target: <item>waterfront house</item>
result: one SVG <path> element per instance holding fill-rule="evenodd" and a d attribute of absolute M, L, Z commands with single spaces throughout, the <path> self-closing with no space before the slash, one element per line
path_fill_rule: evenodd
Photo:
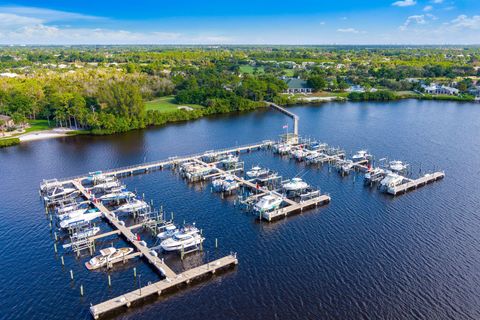
<path fill-rule="evenodd" d="M 358 85 L 353 85 L 346 90 L 348 92 L 356 92 L 361 93 L 365 92 L 365 90 L 362 86 Z"/>
<path fill-rule="evenodd" d="M 11 117 L 4 115 L 0 115 L 0 130 L 3 130 L 9 127 L 13 127 L 14 125 L 14 123 Z"/>
<path fill-rule="evenodd" d="M 459 90 L 455 88 L 443 85 L 440 85 L 433 83 L 429 85 L 427 85 L 423 84 L 422 87 L 425 93 L 430 94 L 436 95 L 440 94 L 451 95 L 457 95 L 459 94 Z"/>
<path fill-rule="evenodd" d="M 300 79 L 301 78 L 283 78 L 283 79 L 286 83 L 288 87 L 284 92 L 287 93 L 310 93 L 314 90 L 313 89 L 308 83 L 308 81 Z"/>

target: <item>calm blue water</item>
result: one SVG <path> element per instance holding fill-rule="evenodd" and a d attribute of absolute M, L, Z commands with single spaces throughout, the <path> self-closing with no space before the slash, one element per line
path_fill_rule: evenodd
<path fill-rule="evenodd" d="M 444 169 L 447 175 L 444 180 L 399 197 L 393 198 L 363 186 L 360 176 L 342 178 L 326 167 L 306 170 L 303 165 L 262 151 L 241 156 L 248 167 L 259 164 L 275 169 L 287 177 L 306 171 L 305 180 L 331 194 L 332 202 L 327 206 L 269 224 L 256 222 L 252 216 L 233 206 L 233 198 L 221 199 L 219 195 L 210 193 L 209 185 L 188 184 L 169 170 L 124 179 L 126 184 L 169 212 L 174 211 L 176 222 L 196 222 L 206 236 L 205 253 L 189 255 L 183 262 L 174 255 L 166 259 L 178 272 L 234 251 L 238 252 L 239 262 L 238 268 L 117 316 L 127 319 L 480 319 L 480 152 L 480 104 L 407 100 L 392 103 L 332 103 L 319 106 L 298 106 L 290 109 L 300 116 L 300 133 L 344 148 L 349 152 L 365 147 L 378 158 L 385 156 L 410 162 L 414 175 L 427 170 Z M 158 280 L 157 276 L 141 259 L 117 266 L 111 273 L 113 287 L 108 288 L 106 271 L 88 272 L 82 264 L 90 257 L 65 255 L 66 266 L 62 268 L 59 255 L 54 253 L 53 240 L 37 189 L 40 181 L 45 178 L 72 176 L 90 171 L 121 166 L 274 138 L 281 133 L 286 118 L 273 110 L 220 117 L 106 137 L 75 137 L 34 142 L 0 150 L 1 203 L 0 244 L 2 251 L 0 263 L 1 319 L 89 319 L 89 303 L 97 303 L 136 288 L 139 282 L 133 278 L 133 267 L 137 268 L 141 284 Z M 124 244 L 121 239 L 113 237 L 97 244 L 97 248 Z M 85 297 L 79 297 L 80 283 L 85 287 Z M 69 269 L 74 271 L 75 281 L 69 279 Z M 219 240 L 219 249 L 214 248 L 214 238 Z M 100 225 L 107 232 L 109 226 Z"/>

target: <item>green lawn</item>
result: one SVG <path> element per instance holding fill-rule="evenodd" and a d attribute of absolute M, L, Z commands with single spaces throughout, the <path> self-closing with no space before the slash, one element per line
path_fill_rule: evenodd
<path fill-rule="evenodd" d="M 264 73 L 264 68 L 262 67 L 254 67 L 250 65 L 241 65 L 239 69 L 240 73 L 253 74 L 256 69 L 257 71 L 257 73 L 262 74 Z"/>
<path fill-rule="evenodd" d="M 177 111 L 179 106 L 187 106 L 192 108 L 195 109 L 203 108 L 204 107 L 200 105 L 190 104 L 175 104 L 173 95 L 169 96 L 162 97 L 151 101 L 146 102 L 146 110 L 156 110 L 164 113 L 169 112 Z"/>
<path fill-rule="evenodd" d="M 34 131 L 39 131 L 52 129 L 54 126 L 54 122 L 51 121 L 49 125 L 47 120 L 29 120 L 28 122 L 30 125 L 30 127 L 25 130 L 27 132 L 26 133 Z"/>
<path fill-rule="evenodd" d="M 294 75 L 294 70 L 292 69 L 285 69 L 284 68 L 283 73 L 286 77 L 293 77 Z"/>

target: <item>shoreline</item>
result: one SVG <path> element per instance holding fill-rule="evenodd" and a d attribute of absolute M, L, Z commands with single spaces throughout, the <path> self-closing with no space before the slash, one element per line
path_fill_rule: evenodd
<path fill-rule="evenodd" d="M 53 128 L 55 129 L 35 131 L 25 133 L 11 138 L 18 138 L 20 143 L 34 141 L 66 137 L 84 134 L 89 134 L 96 135 L 87 130 L 79 130 L 64 128 Z M 336 96 L 312 97 L 301 98 L 294 102 L 286 105 L 287 108 L 295 105 L 302 104 L 312 105 L 315 104 L 322 104 L 332 102 L 369 102 L 369 100 L 354 101 L 347 98 Z M 477 100 L 468 101 L 470 100 L 450 99 L 431 99 L 419 97 L 411 97 L 405 96 L 392 100 L 379 101 L 371 100 L 370 102 L 391 102 L 398 100 L 406 100 L 411 99 L 415 100 L 444 101 L 475 103 L 480 102 Z M 164 126 L 170 124 L 180 122 L 178 121 L 173 121 L 157 126 Z M 195 118 L 190 120 L 179 121 L 181 122 L 196 120 L 200 118 Z M 18 144 L 11 144 L 16 145 Z"/>

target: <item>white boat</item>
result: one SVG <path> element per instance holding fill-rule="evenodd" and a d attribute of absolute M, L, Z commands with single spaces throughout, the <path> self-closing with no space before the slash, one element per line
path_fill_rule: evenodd
<path fill-rule="evenodd" d="M 288 182 L 282 185 L 283 189 L 288 192 L 289 191 L 296 191 L 306 189 L 310 186 L 300 178 L 296 177 L 297 178 L 293 178 Z"/>
<path fill-rule="evenodd" d="M 71 218 L 62 220 L 60 223 L 60 227 L 63 229 L 67 228 L 87 222 L 89 222 L 100 217 L 101 217 L 101 212 L 97 211 L 86 213 L 79 215 L 75 216 Z"/>
<path fill-rule="evenodd" d="M 273 194 L 269 194 L 262 197 L 256 202 L 254 206 L 254 210 L 258 212 L 266 212 L 274 210 L 279 208 L 283 201 L 283 198 L 279 196 Z"/>
<path fill-rule="evenodd" d="M 80 209 L 81 205 L 75 203 L 73 204 L 72 204 L 62 207 L 56 209 L 57 215 L 60 215 L 68 213 L 73 211 L 76 210 Z"/>
<path fill-rule="evenodd" d="M 309 151 L 299 148 L 301 149 L 297 149 L 292 152 L 292 156 L 296 159 L 300 161 L 301 160 L 305 157 L 308 152 Z"/>
<path fill-rule="evenodd" d="M 82 231 L 73 233 L 72 236 L 72 237 L 77 238 L 84 238 L 93 236 L 100 232 L 100 228 L 98 227 L 93 227 Z"/>
<path fill-rule="evenodd" d="M 115 212 L 125 213 L 129 213 L 139 211 L 148 208 L 149 206 L 145 201 L 134 199 L 135 200 L 126 203 L 122 205 L 115 210 Z"/>
<path fill-rule="evenodd" d="M 376 168 L 370 169 L 367 173 L 366 171 L 364 178 L 366 183 L 374 182 L 386 175 L 388 173 L 385 169 L 379 168 L 378 167 Z"/>
<path fill-rule="evenodd" d="M 63 185 L 56 179 L 52 179 L 50 180 L 44 180 L 40 187 L 41 192 L 47 192 L 52 189 L 61 187 Z"/>
<path fill-rule="evenodd" d="M 123 258 L 133 252 L 133 248 L 120 248 L 118 249 L 113 247 L 110 247 L 100 250 L 100 255 L 96 256 L 84 264 L 88 270 L 93 270 L 105 266 L 110 263 L 114 263 L 122 261 Z"/>
<path fill-rule="evenodd" d="M 86 208 L 78 209 L 77 207 L 77 209 L 67 212 L 63 213 L 58 215 L 57 218 L 61 221 L 69 219 L 83 215 L 84 213 L 88 213 L 89 209 L 84 209 Z M 91 209 L 94 210 L 96 209 Z"/>
<path fill-rule="evenodd" d="M 369 152 L 366 150 L 358 150 L 356 154 L 352 156 L 352 160 L 357 161 L 359 161 L 371 158 L 371 155 L 367 153 Z"/>
<path fill-rule="evenodd" d="M 174 233 L 174 235 L 170 238 L 163 240 L 160 245 L 164 251 L 177 251 L 197 246 L 202 243 L 204 239 L 199 233 L 198 229 L 194 227 L 184 228 Z"/>
<path fill-rule="evenodd" d="M 163 231 L 158 233 L 157 236 L 160 240 L 164 240 L 168 238 L 170 238 L 178 231 L 177 227 L 173 224 L 170 224 L 165 226 L 161 229 L 165 231 Z"/>
<path fill-rule="evenodd" d="M 70 188 L 56 187 L 44 197 L 45 201 L 50 201 L 58 199 L 69 195 L 76 191 L 76 189 L 74 188 Z"/>
<path fill-rule="evenodd" d="M 226 175 L 214 180 L 212 183 L 214 188 L 218 191 L 229 192 L 227 191 L 232 191 L 236 189 L 240 186 L 238 182 L 233 175 Z"/>
<path fill-rule="evenodd" d="M 280 154 L 285 154 L 291 151 L 292 148 L 291 145 L 287 144 L 282 144 L 278 146 L 277 151 Z"/>
<path fill-rule="evenodd" d="M 97 190 L 104 190 L 109 189 L 116 188 L 121 186 L 121 183 L 117 180 L 112 180 L 114 181 L 110 181 L 98 184 L 93 186 L 92 189 Z"/>
<path fill-rule="evenodd" d="M 254 166 L 256 167 L 252 167 L 251 170 L 247 171 L 246 174 L 248 178 L 255 178 L 266 175 L 269 173 L 269 170 L 265 168 L 261 168 L 260 166 Z"/>
<path fill-rule="evenodd" d="M 305 156 L 305 160 L 308 162 L 314 161 L 316 158 L 320 157 L 321 153 L 319 151 L 313 150 L 311 151 Z"/>
<path fill-rule="evenodd" d="M 231 154 L 228 154 L 227 157 L 220 161 L 224 166 L 228 166 L 237 163 L 239 161 L 239 157 L 235 156 Z"/>
<path fill-rule="evenodd" d="M 395 187 L 403 183 L 404 179 L 405 178 L 401 176 L 396 173 L 392 172 L 390 172 L 382 179 L 379 186 L 381 190 L 386 191 L 391 188 Z"/>
<path fill-rule="evenodd" d="M 398 160 L 394 160 L 389 162 L 389 169 L 395 172 L 404 172 L 407 168 L 408 164 L 403 163 L 403 162 Z"/>
<path fill-rule="evenodd" d="M 340 170 L 343 173 L 348 174 L 353 167 L 353 161 L 349 160 L 347 160 L 341 165 Z"/>
<path fill-rule="evenodd" d="M 116 201 L 121 200 L 130 199 L 135 197 L 135 194 L 133 192 L 127 191 L 114 191 L 112 192 L 107 194 L 100 197 L 98 198 L 102 201 L 108 202 L 112 201 Z"/>

